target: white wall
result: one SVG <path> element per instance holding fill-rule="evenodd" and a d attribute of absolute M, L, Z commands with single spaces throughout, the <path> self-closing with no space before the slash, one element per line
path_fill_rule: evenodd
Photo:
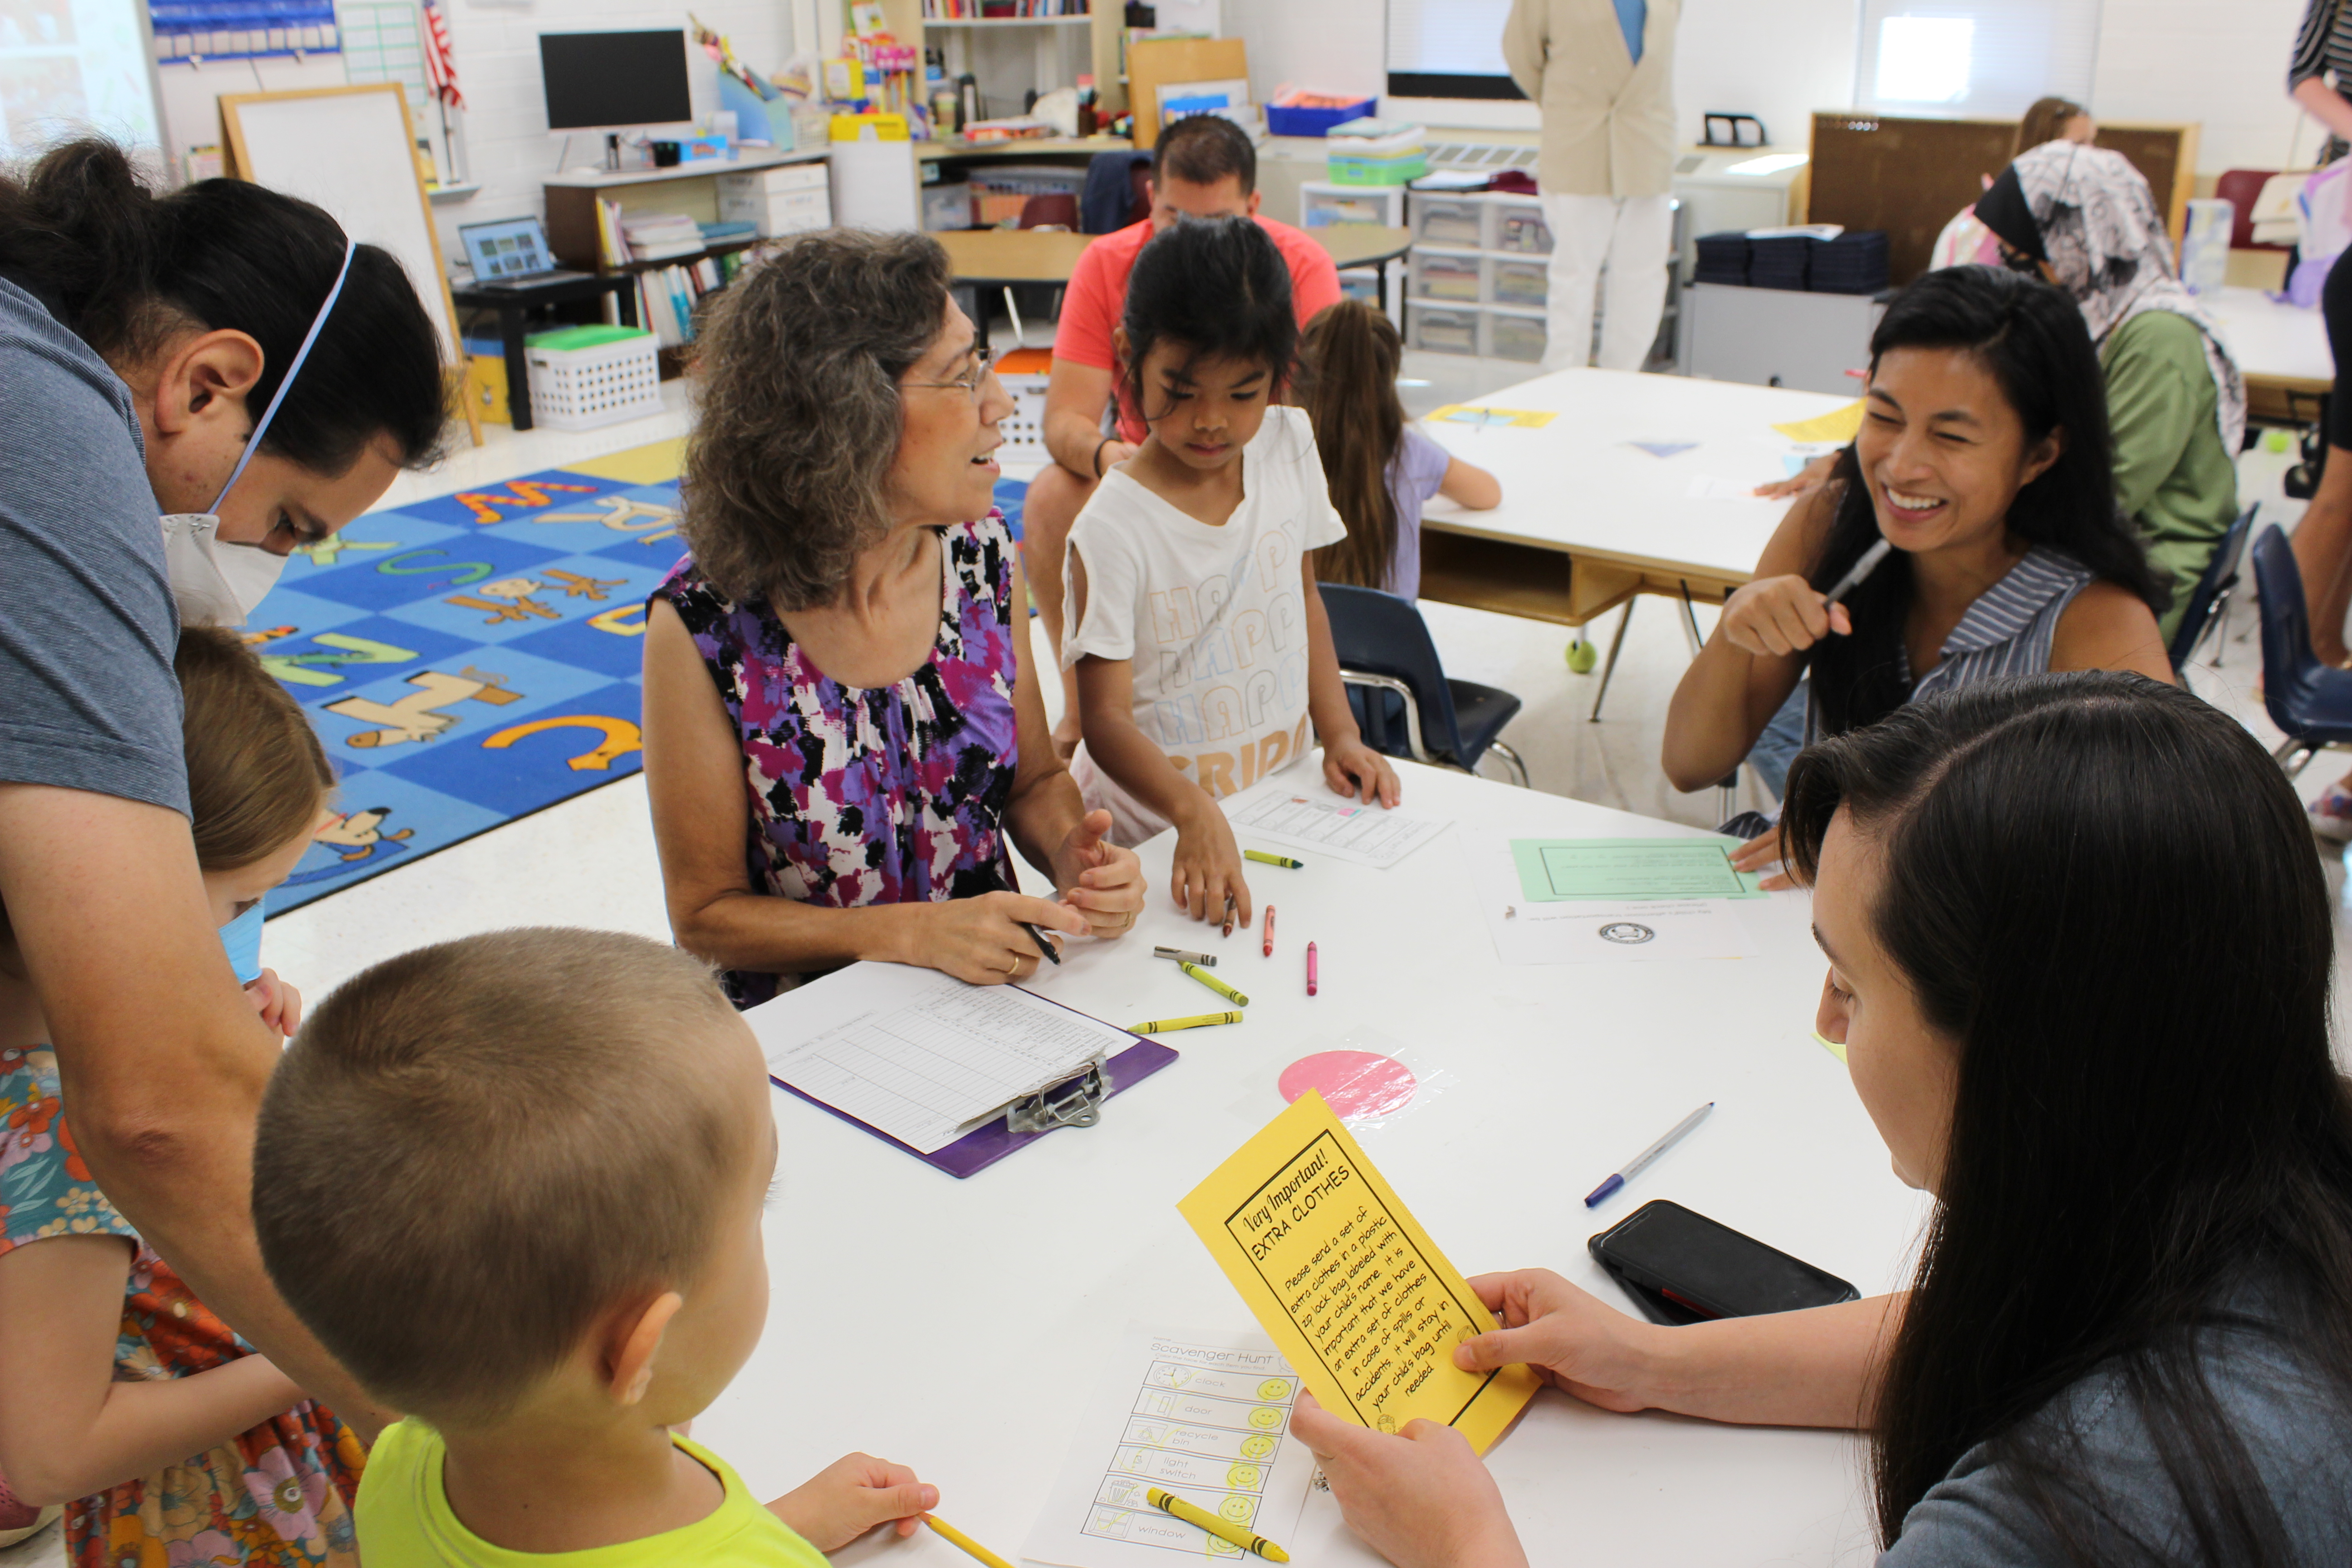
<path fill-rule="evenodd" d="M 446 9 L 460 88 L 467 101 L 465 137 L 478 195 L 436 207 L 445 258 L 461 255 L 455 230 L 459 224 L 542 212 L 542 183 L 556 168 L 563 136 L 548 131 L 537 43 L 540 32 L 646 29 L 683 25 L 686 8 L 641 0 L 529 0 L 495 5 L 464 0 Z M 757 70 L 773 70 L 793 53 L 787 0 L 695 0 L 692 9 L 704 23 L 730 38 L 739 56 Z M 689 44 L 689 79 L 697 115 L 718 108 L 714 64 Z M 592 164 L 603 157 L 602 137 L 582 132 L 572 137 L 570 161 L 574 167 Z"/>
<path fill-rule="evenodd" d="M 2288 60 L 2305 3 L 2300 0 L 2104 0 L 2092 102 L 2094 112 L 2104 119 L 2201 122 L 2198 171 L 2212 174 L 2233 167 L 2280 168 L 2294 155 L 2307 164 L 2321 139 L 2320 130 L 2284 97 Z"/>
<path fill-rule="evenodd" d="M 2202 123 L 2199 171 L 2282 166 L 2293 152 L 2307 160 L 2318 137 L 2284 96 L 2286 64 L 2305 0 L 2104 0 L 2092 107 L 2101 117 Z M 1676 100 L 1685 140 L 1699 140 L 1702 112 L 1711 110 L 1756 113 L 1780 144 L 1803 145 L 1812 111 L 1851 107 L 1857 44 L 1857 0 L 1685 0 L 1676 58 Z M 1283 81 L 1333 90 L 1380 91 L 1384 80 L 1384 0 L 1238 0 L 1226 7 L 1227 28 L 1248 42 L 1254 86 L 1265 93 Z"/>

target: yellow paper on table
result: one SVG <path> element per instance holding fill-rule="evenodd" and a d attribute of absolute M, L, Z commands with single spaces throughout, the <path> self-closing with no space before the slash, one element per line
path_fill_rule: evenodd
<path fill-rule="evenodd" d="M 1178 1205 L 1181 1211 L 1213 1253 L 1276 1345 L 1326 1408 L 1365 1426 L 1393 1433 L 1418 1416 L 1454 1426 L 1484 1454 L 1536 1391 L 1539 1380 L 1524 1365 L 1480 1374 L 1457 1369 L 1452 1356 L 1457 1342 L 1495 1328 L 1494 1317 L 1392 1193 L 1319 1094 L 1311 1089 L 1249 1141 Z"/>
<path fill-rule="evenodd" d="M 1843 444 L 1853 441 L 1858 434 L 1864 413 L 1864 402 L 1858 399 L 1848 405 L 1806 420 L 1773 425 L 1772 429 L 1794 441 L 1806 443 L 1829 442 Z"/>
<path fill-rule="evenodd" d="M 1442 406 L 1426 416 L 1429 421 L 1466 424 L 1475 426 L 1542 428 L 1558 417 L 1557 411 L 1535 411 L 1454 404 Z"/>

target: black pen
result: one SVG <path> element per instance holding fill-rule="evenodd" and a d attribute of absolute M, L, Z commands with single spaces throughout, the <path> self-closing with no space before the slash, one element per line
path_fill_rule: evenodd
<path fill-rule="evenodd" d="M 1016 921 L 1031 937 L 1044 957 L 1057 966 L 1062 961 L 1054 945 L 1034 922 Z M 1002 890 L 1017 894 L 1019 890 L 1013 881 L 1000 871 L 995 878 Z"/>

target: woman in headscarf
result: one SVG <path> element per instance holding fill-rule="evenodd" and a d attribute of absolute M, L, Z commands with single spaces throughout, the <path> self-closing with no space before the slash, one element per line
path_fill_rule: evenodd
<path fill-rule="evenodd" d="M 2029 149 L 2010 164 L 1977 205 L 1977 216 L 2000 239 L 2010 266 L 2044 277 L 2074 298 L 2100 354 L 2114 437 L 2117 502 L 2147 538 L 2151 563 L 2174 589 L 2172 605 L 2158 624 L 2168 643 L 2198 580 L 2238 511 L 2234 463 L 2246 424 L 2244 384 L 2212 321 L 2178 276 L 2168 238 L 2147 180 L 2121 153 L 2061 140 Z"/>

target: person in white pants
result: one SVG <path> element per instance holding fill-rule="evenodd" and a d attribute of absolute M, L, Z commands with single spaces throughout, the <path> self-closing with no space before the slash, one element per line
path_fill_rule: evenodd
<path fill-rule="evenodd" d="M 1673 47 L 1681 0 L 1515 0 L 1502 39 L 1506 61 L 1520 90 L 1540 105 L 1544 127 L 1537 174 L 1541 204 L 1554 240 L 1549 269 L 1547 371 L 1584 366 L 1591 358 L 1596 304 L 1601 315 L 1598 364 L 1606 369 L 1639 370 L 1659 329 L 1667 286 L 1672 235 L 1670 184 L 1675 127 L 1672 95 Z"/>

